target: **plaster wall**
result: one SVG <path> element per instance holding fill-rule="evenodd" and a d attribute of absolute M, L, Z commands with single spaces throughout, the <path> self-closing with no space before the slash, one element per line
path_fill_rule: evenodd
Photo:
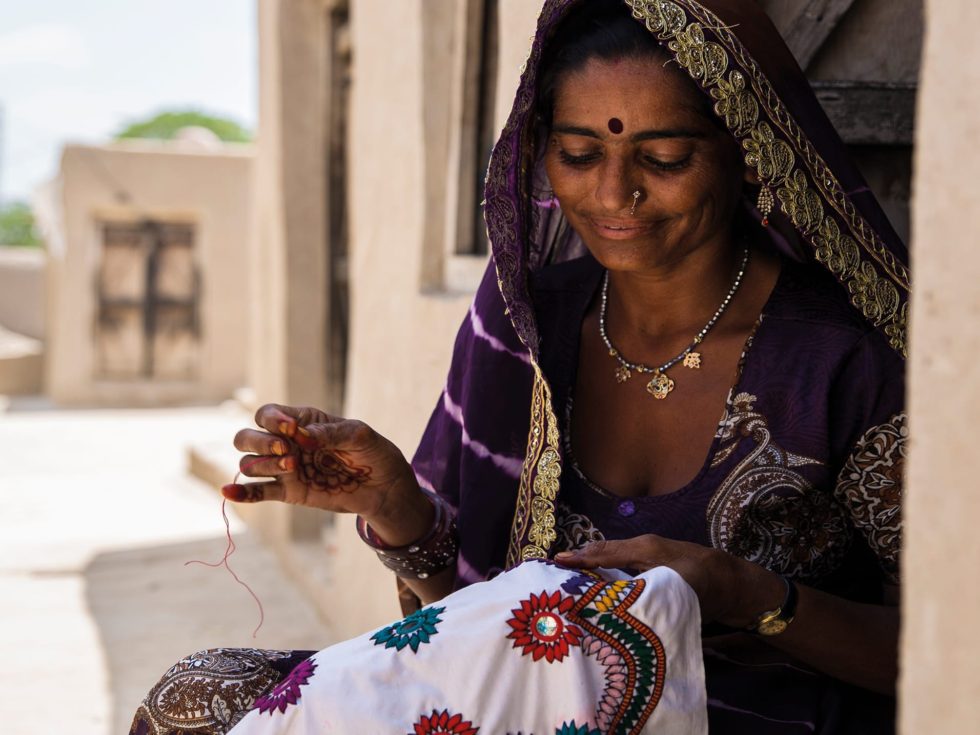
<path fill-rule="evenodd" d="M 14 332 L 36 339 L 43 339 L 44 331 L 44 276 L 45 256 L 43 250 L 36 248 L 12 247 L 0 247 L 0 324 Z"/>
<path fill-rule="evenodd" d="M 841 80 L 885 82 L 915 82 L 918 74 L 918 51 L 922 42 L 922 0 L 857 0 L 846 13 L 810 64 L 808 74 L 814 80 Z M 832 4 L 822 0 L 758 0 L 779 30 L 784 33 L 801 11 L 813 7 L 824 8 Z"/>
<path fill-rule="evenodd" d="M 338 411 L 337 397 L 330 394 L 325 340 L 328 312 L 326 144 L 327 47 L 325 11 L 331 3 L 306 0 L 259 0 L 260 88 L 259 128 L 253 235 L 250 245 L 250 271 L 258 287 L 250 307 L 251 350 L 248 375 L 258 403 L 274 402 L 317 406 Z"/>
<path fill-rule="evenodd" d="M 974 442 L 976 417 L 980 411 L 980 265 L 975 233 L 980 229 L 979 186 L 974 172 L 980 167 L 980 96 L 963 91 L 980 87 L 980 51 L 973 32 L 980 22 L 980 6 L 973 0 L 927 0 L 925 45 L 919 102 L 914 213 L 914 278 L 910 373 L 910 422 L 913 432 L 907 477 L 904 553 L 901 730 L 905 735 L 951 735 L 976 731 L 980 713 L 980 629 L 976 624 L 980 587 L 976 582 L 980 559 L 980 536 L 977 532 L 980 504 Z"/>
<path fill-rule="evenodd" d="M 355 82 L 352 101 L 350 135 L 351 284 L 352 296 L 346 414 L 367 422 L 411 456 L 443 386 L 456 333 L 472 298 L 472 292 L 451 290 L 432 279 L 434 251 L 428 237 L 440 237 L 441 227 L 426 216 L 438 216 L 441 180 L 446 177 L 445 158 L 427 156 L 446 124 L 424 106 L 432 101 L 425 70 L 437 66 L 425 59 L 424 37 L 449 37 L 448 28 L 433 27 L 431 23 L 453 23 L 451 14 L 426 13 L 426 0 L 354 0 L 351 8 Z M 356 584 L 362 596 L 357 605 L 337 606 L 330 622 L 342 634 L 360 632 L 398 615 L 393 578 L 356 537 L 350 519 L 340 518 L 336 530 L 334 578 L 339 590 Z M 501 3 L 498 93 L 498 125 L 509 110 L 521 66 L 529 50 L 539 5 L 521 0 L 505 0 Z M 444 56 L 451 49 L 435 49 Z"/>
<path fill-rule="evenodd" d="M 58 185 L 47 188 L 54 201 L 39 209 L 43 229 L 57 246 L 48 248 L 46 388 L 54 401 L 65 404 L 153 405 L 193 401 L 214 401 L 226 398 L 245 383 L 248 307 L 246 249 L 253 156 L 251 146 L 227 146 L 205 150 L 183 144 L 128 141 L 101 147 L 69 145 L 63 151 Z M 100 254 L 98 223 L 104 220 L 131 220 L 145 217 L 191 221 L 195 226 L 195 257 L 202 277 L 200 362 L 197 379 L 186 381 L 106 381 L 97 379 L 93 336 L 97 315 L 96 277 Z"/>

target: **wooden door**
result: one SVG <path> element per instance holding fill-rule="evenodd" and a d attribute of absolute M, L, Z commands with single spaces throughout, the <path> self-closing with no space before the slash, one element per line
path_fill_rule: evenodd
<path fill-rule="evenodd" d="M 190 380 L 197 376 L 200 336 L 198 310 L 200 279 L 194 256 L 194 225 L 146 220 L 138 223 L 102 223 L 102 250 L 96 285 L 98 301 L 98 314 L 96 332 L 96 361 L 99 377 L 110 379 Z"/>

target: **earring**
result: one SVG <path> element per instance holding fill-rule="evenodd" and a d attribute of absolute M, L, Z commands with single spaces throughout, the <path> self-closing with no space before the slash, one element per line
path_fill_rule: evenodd
<path fill-rule="evenodd" d="M 632 193 L 633 203 L 630 212 L 631 216 L 635 214 L 635 210 L 639 199 L 641 196 L 640 190 L 637 190 Z"/>
<path fill-rule="evenodd" d="M 763 184 L 760 190 L 757 203 L 757 206 L 762 216 L 762 224 L 765 228 L 769 226 L 769 218 L 774 206 L 774 198 L 772 192 L 766 184 Z"/>

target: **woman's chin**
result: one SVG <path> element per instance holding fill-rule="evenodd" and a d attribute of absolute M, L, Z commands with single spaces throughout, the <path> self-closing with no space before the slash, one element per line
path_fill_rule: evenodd
<path fill-rule="evenodd" d="M 655 246 L 648 243 L 620 242 L 612 242 L 586 243 L 586 247 L 599 264 L 607 270 L 633 272 L 644 271 L 655 269 L 662 264 L 662 255 Z"/>

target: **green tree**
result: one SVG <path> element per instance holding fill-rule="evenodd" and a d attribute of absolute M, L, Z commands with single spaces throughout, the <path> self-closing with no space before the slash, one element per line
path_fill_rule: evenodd
<path fill-rule="evenodd" d="M 34 216 L 29 206 L 21 202 L 12 202 L 0 206 L 0 245 L 9 245 L 35 247 L 40 246 L 41 242 L 36 230 Z"/>
<path fill-rule="evenodd" d="M 168 111 L 160 113 L 146 120 L 130 123 L 115 135 L 115 139 L 134 138 L 172 139 L 181 128 L 195 126 L 209 129 L 221 140 L 231 142 L 247 142 L 251 140 L 251 133 L 234 121 L 205 114 L 198 111 L 188 111 Z"/>

